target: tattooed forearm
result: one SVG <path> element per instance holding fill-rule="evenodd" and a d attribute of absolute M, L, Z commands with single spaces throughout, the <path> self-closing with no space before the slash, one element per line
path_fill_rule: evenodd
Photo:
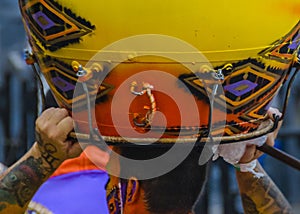
<path fill-rule="evenodd" d="M 69 158 L 78 156 L 82 151 L 78 143 L 73 143 L 67 140 L 67 135 L 74 128 L 72 119 L 66 109 L 61 109 L 49 108 L 42 113 L 36 120 L 36 142 L 26 154 L 15 164 L 8 169 L 0 180 L 0 213 L 5 213 L 24 214 L 28 204 L 35 193 L 40 186 L 59 166 L 63 161 Z"/>
<path fill-rule="evenodd" d="M 9 173 L 4 176 L 1 182 L 1 193 L 11 196 L 5 201 L 9 203 L 15 201 L 19 206 L 23 207 L 30 200 L 34 193 L 42 182 L 43 178 L 45 178 L 45 173 L 41 166 L 42 166 L 42 162 L 41 158 L 37 159 L 33 157 L 29 157 L 28 159 L 22 162 L 15 167 Z"/>
<path fill-rule="evenodd" d="M 1 179 L 0 188 L 0 212 L 8 213 L 7 209 L 14 207 L 13 210 L 20 210 L 13 213 L 21 213 L 25 210 L 27 205 L 30 201 L 33 196 L 42 183 L 50 176 L 59 165 L 61 163 L 60 159 L 55 156 L 57 149 L 56 147 L 50 144 L 46 144 L 41 148 L 36 144 L 30 152 L 26 155 L 12 167 L 7 172 Z"/>
<path fill-rule="evenodd" d="M 237 172 L 237 178 L 240 190 L 242 200 L 245 213 L 248 214 L 262 213 L 266 214 L 271 213 L 293 213 L 290 205 L 281 192 L 270 178 L 258 164 L 256 170 L 265 174 L 262 178 L 257 178 L 251 173 Z"/>

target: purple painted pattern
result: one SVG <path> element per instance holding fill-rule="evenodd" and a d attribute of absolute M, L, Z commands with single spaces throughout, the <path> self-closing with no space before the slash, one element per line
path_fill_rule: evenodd
<path fill-rule="evenodd" d="M 230 85 L 225 86 L 224 88 L 227 92 L 228 91 L 238 97 L 243 95 L 249 92 L 254 89 L 257 85 L 256 83 L 251 82 L 248 80 L 243 80 L 238 82 L 237 82 Z M 241 90 L 238 89 L 241 87 L 245 87 L 245 89 Z"/>
<path fill-rule="evenodd" d="M 75 88 L 75 86 L 63 79 L 59 77 L 54 77 L 52 80 L 55 86 L 61 90 L 61 91 L 66 92 L 72 90 L 76 89 Z"/>
<path fill-rule="evenodd" d="M 295 38 L 292 43 L 292 44 L 289 45 L 288 48 L 293 50 L 297 49 L 297 48 L 300 44 L 300 32 Z"/>
<path fill-rule="evenodd" d="M 55 26 L 55 24 L 52 20 L 48 18 L 46 14 L 45 14 L 41 11 L 40 11 L 36 13 L 32 15 L 32 16 L 38 25 L 44 30 L 46 30 L 54 26 Z"/>

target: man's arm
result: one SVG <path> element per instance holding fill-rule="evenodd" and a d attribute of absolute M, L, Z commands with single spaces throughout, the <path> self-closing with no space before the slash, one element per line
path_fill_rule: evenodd
<path fill-rule="evenodd" d="M 259 178 L 255 176 L 252 172 L 241 172 L 237 170 L 236 174 L 245 214 L 249 214 L 262 213 L 266 214 L 283 213 L 293 213 L 290 205 L 284 196 L 273 181 L 263 169 L 257 160 L 257 164 L 254 171 L 262 174 L 263 176 Z M 257 150 L 255 145 L 248 145 L 243 156 L 240 160 L 240 163 L 248 163 L 260 157 L 263 153 Z M 277 128 L 274 132 L 268 134 L 267 137 L 266 144 L 273 146 L 279 130 L 282 124 L 282 121 L 280 121 Z M 268 111 L 269 118 L 274 119 L 275 115 L 281 116 L 281 113 L 277 110 L 279 109 L 271 108 Z"/>
<path fill-rule="evenodd" d="M 264 173 L 264 176 L 260 178 L 255 177 L 251 172 L 241 172 L 237 171 L 236 174 L 241 196 L 245 214 L 251 214 L 262 213 L 266 214 L 283 213 L 292 213 L 292 209 L 290 205 L 286 199 L 278 188 L 272 180 L 258 163 L 255 169 L 256 172 Z"/>
<path fill-rule="evenodd" d="M 1 179 L 0 190 L 0 213 L 24 213 L 28 204 L 35 193 L 39 187 L 52 173 L 55 169 L 61 162 L 51 151 L 44 151 L 42 155 L 39 149 L 39 147 L 36 142 L 31 149 L 15 164 L 7 170 L 7 172 L 3 175 Z M 48 160 L 42 156 L 49 156 Z M 50 155 L 53 158 L 50 162 Z"/>
<path fill-rule="evenodd" d="M 64 109 L 56 109 L 52 108 L 45 111 L 36 121 L 36 130 L 37 140 L 29 151 L 16 163 L 7 170 L 1 177 L 0 190 L 0 213 L 24 213 L 31 199 L 40 186 L 55 170 L 62 162 L 68 158 L 80 155 L 81 149 L 78 143 L 74 144 L 66 140 L 68 134 L 73 128 L 73 120 L 68 116 L 68 112 Z"/>

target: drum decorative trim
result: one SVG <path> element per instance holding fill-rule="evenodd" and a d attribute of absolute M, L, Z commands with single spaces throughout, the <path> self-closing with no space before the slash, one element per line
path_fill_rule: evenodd
<path fill-rule="evenodd" d="M 45 50 L 55 51 L 70 44 L 75 43 L 79 43 L 82 36 L 89 34 L 94 30 L 95 30 L 95 26 L 85 19 L 81 17 L 76 15 L 70 8 L 63 7 L 53 0 L 42 0 L 38 1 L 34 0 L 29 0 L 20 2 L 21 11 L 26 23 L 30 28 L 32 33 L 30 34 L 32 38 L 41 49 L 47 49 Z"/>

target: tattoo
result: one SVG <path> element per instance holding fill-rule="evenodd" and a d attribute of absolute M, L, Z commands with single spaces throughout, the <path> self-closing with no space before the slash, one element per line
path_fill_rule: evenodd
<path fill-rule="evenodd" d="M 255 202 L 249 197 L 245 194 L 241 194 L 242 202 L 243 200 L 244 209 L 245 213 L 259 214 L 258 210 L 256 208 Z"/>
<path fill-rule="evenodd" d="M 35 156 L 31 156 L 26 159 L 22 161 L 11 169 L 1 180 L 0 187 L 0 211 L 7 209 L 10 205 L 16 205 L 23 208 L 29 203 L 31 199 L 44 180 L 51 175 L 60 163 L 60 161 L 55 155 L 59 150 L 52 144 L 47 143 L 43 145 L 39 144 L 40 156 L 36 157 Z"/>
<path fill-rule="evenodd" d="M 44 143 L 40 134 L 36 132 L 36 140 L 40 148 L 43 159 L 44 159 L 48 166 L 44 168 L 49 172 L 53 172 L 56 168 L 54 165 L 56 164 L 54 163 L 61 160 L 57 158 L 53 155 L 58 151 L 57 148 L 52 144 L 48 143 Z"/>
<path fill-rule="evenodd" d="M 36 141 L 40 147 L 43 147 L 43 141 L 41 135 L 37 132 L 35 132 L 35 135 Z"/>
<path fill-rule="evenodd" d="M 1 202 L 0 206 L 2 209 L 6 206 L 4 202 L 11 204 L 17 204 L 22 207 L 30 201 L 35 192 L 41 184 L 44 177 L 45 177 L 45 173 L 42 166 L 42 158 L 36 159 L 32 156 L 27 159 L 16 166 L 2 178 L 0 186 L 1 192 L 0 190 Z"/>
<path fill-rule="evenodd" d="M 53 155 L 57 152 L 57 148 L 53 145 L 48 143 L 43 146 L 42 149 L 41 154 L 42 152 L 42 157 L 47 164 L 49 166 L 45 166 L 44 168 L 47 172 L 51 173 L 52 172 L 56 169 L 55 164 L 55 162 L 57 162 L 60 160 Z"/>
<path fill-rule="evenodd" d="M 292 210 L 290 205 L 286 199 L 278 188 L 268 175 L 264 172 L 262 168 L 259 167 L 259 171 L 265 174 L 262 178 L 258 178 L 254 177 L 252 173 L 244 173 L 238 172 L 237 174 L 244 210 L 246 214 L 259 213 L 292 213 Z"/>
<path fill-rule="evenodd" d="M 5 204 L 1 204 L 4 202 L 0 202 L 0 211 L 4 210 L 4 208 L 5 210 L 7 206 Z M 1 195 L 1 190 L 0 193 Z"/>

